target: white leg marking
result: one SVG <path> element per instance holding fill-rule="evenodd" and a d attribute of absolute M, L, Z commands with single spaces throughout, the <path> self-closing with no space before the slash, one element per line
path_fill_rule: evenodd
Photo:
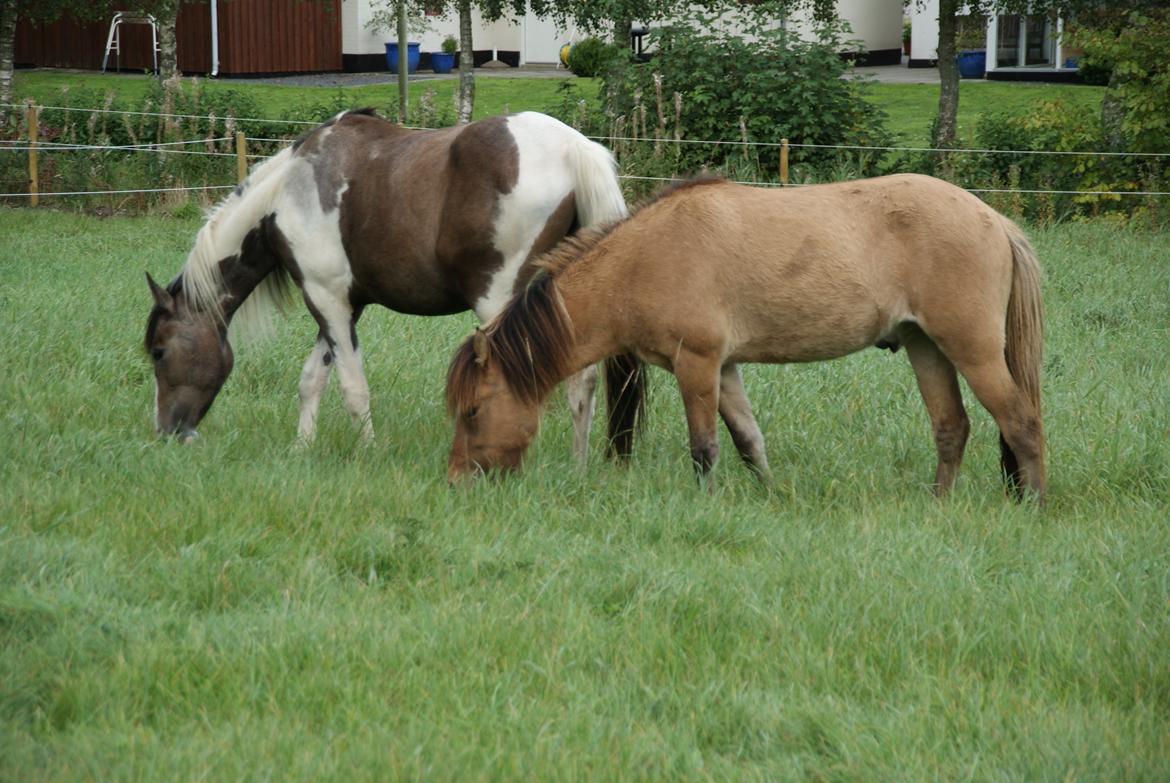
<path fill-rule="evenodd" d="M 587 463 L 590 430 L 595 409 L 596 399 L 595 394 L 598 372 L 596 365 L 587 368 L 569 378 L 566 382 L 567 395 L 574 428 L 573 453 L 582 469 Z"/>
<path fill-rule="evenodd" d="M 304 294 L 322 316 L 322 328 L 333 342 L 332 351 L 345 405 L 352 418 L 359 424 L 364 440 L 369 441 L 374 436 L 369 413 L 369 389 L 362 367 L 361 356 L 351 341 L 352 310 L 348 299 L 353 277 L 342 241 L 339 222 L 340 209 L 322 212 L 313 172 L 308 162 L 294 161 L 277 209 L 278 225 L 284 234 L 303 275 L 302 287 Z M 336 196 L 339 205 L 348 183 L 341 183 Z M 311 373 L 307 362 L 302 381 Z M 313 376 L 308 383 L 310 387 L 317 376 Z M 302 407 L 302 432 L 305 423 Z"/>
<path fill-rule="evenodd" d="M 322 394 L 327 385 L 331 372 L 331 364 L 325 363 L 325 357 L 329 352 L 328 344 L 324 339 L 319 338 L 304 365 L 299 384 L 300 414 L 298 430 L 298 443 L 303 446 L 312 443 L 315 437 L 318 411 Z"/>

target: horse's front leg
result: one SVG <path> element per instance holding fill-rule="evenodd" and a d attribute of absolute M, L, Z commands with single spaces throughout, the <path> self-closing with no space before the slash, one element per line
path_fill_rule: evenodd
<path fill-rule="evenodd" d="M 573 438 L 573 453 L 580 467 L 584 469 L 587 464 L 590 431 L 596 403 L 595 395 L 598 372 L 595 364 L 572 376 L 566 381 L 568 401 L 573 422 L 574 433 Z"/>
<path fill-rule="evenodd" d="M 706 482 L 709 489 L 714 487 L 709 475 L 718 458 L 719 448 L 716 429 L 720 387 L 720 359 L 716 357 L 680 351 L 672 366 L 679 386 L 686 414 L 692 459 L 700 484 Z"/>
<path fill-rule="evenodd" d="M 328 291 L 305 285 L 305 296 L 310 310 L 317 318 L 337 371 L 344 403 L 352 419 L 360 429 L 363 442 L 372 442 L 374 434 L 370 414 L 370 400 L 368 383 L 364 373 L 355 327 L 361 311 L 351 307 L 345 299 L 331 296 Z"/>
<path fill-rule="evenodd" d="M 744 388 L 738 365 L 728 364 L 723 367 L 720 374 L 719 412 L 741 457 L 748 466 L 765 485 L 771 484 L 771 475 L 766 456 L 763 436 L 753 413 Z"/>
<path fill-rule="evenodd" d="M 315 438 L 317 417 L 321 398 L 330 376 L 333 359 L 326 336 L 321 332 L 303 367 L 299 387 L 300 412 L 298 430 L 298 445 L 306 446 L 312 443 Z"/>

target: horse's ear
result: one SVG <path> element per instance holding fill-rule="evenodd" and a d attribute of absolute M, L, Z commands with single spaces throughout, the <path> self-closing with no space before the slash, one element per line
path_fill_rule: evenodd
<path fill-rule="evenodd" d="M 485 366 L 490 357 L 490 341 L 486 333 L 481 329 L 477 328 L 472 339 L 472 345 L 475 358 L 475 363 L 479 366 Z"/>
<path fill-rule="evenodd" d="M 174 307 L 174 300 L 170 293 L 164 288 L 158 285 L 147 272 L 146 278 L 155 302 L 158 307 L 168 311 L 173 311 Z"/>

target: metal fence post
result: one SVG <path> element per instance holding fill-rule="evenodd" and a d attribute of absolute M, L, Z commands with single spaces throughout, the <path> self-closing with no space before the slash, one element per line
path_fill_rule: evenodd
<path fill-rule="evenodd" d="M 787 138 L 781 138 L 780 163 L 780 181 L 782 186 L 787 186 L 789 182 L 789 144 Z"/>

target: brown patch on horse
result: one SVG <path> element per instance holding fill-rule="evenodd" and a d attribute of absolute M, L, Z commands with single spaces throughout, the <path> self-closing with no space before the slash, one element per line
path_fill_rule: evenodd
<path fill-rule="evenodd" d="M 406 130 L 375 116 L 346 114 L 321 141 L 321 154 L 343 161 L 341 173 L 348 186 L 341 198 L 341 233 L 356 282 L 349 296 L 354 304 L 380 303 L 402 313 L 435 315 L 464 311 L 481 297 L 504 260 L 494 245 L 494 222 L 500 197 L 512 191 L 519 179 L 519 153 L 504 117 L 492 118 L 465 126 L 428 131 Z M 396 237 L 392 260 L 388 261 L 384 237 Z M 410 192 L 408 208 L 388 196 Z"/>
<path fill-rule="evenodd" d="M 572 327 L 551 275 L 538 274 L 524 292 L 512 300 L 494 320 L 459 347 L 449 367 L 446 390 L 447 410 L 452 416 L 463 412 L 473 403 L 482 368 L 489 361 L 496 365 L 512 393 L 527 403 L 539 402 L 572 370 L 571 361 L 574 342 Z M 485 340 L 490 356 L 484 355 L 484 349 L 477 350 L 476 340 Z"/>
<path fill-rule="evenodd" d="M 526 262 L 517 275 L 513 288 L 513 294 L 519 293 L 526 287 L 538 269 L 532 262 L 555 248 L 560 241 L 571 236 L 578 230 L 576 200 L 574 193 L 570 192 L 562 201 L 546 221 L 544 226 L 533 245 Z"/>

